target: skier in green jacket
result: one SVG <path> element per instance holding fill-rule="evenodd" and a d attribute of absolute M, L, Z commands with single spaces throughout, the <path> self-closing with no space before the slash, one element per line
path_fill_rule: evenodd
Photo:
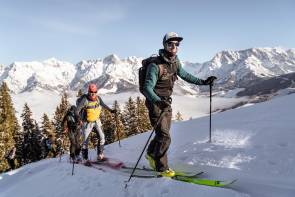
<path fill-rule="evenodd" d="M 147 68 L 143 92 L 146 98 L 146 103 L 149 113 L 149 117 L 152 125 L 155 126 L 155 137 L 150 143 L 147 150 L 146 158 L 153 169 L 161 173 L 162 176 L 173 177 L 175 173 L 168 165 L 167 153 L 171 140 L 169 132 L 171 124 L 172 114 L 172 110 L 171 106 L 172 100 L 171 96 L 173 91 L 174 83 L 177 79 L 178 76 L 187 82 L 198 85 L 211 85 L 216 78 L 215 76 L 211 76 L 204 80 L 198 78 L 186 72 L 183 68 L 177 56 L 178 48 L 183 38 L 173 32 L 169 32 L 164 36 L 163 41 L 164 49 L 159 49 L 159 55 L 154 63 L 150 63 Z M 159 120 L 160 116 L 162 120 Z"/>

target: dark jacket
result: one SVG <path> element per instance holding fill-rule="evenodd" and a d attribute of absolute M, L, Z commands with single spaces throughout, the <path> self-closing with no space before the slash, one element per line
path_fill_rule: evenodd
<path fill-rule="evenodd" d="M 159 55 L 161 59 L 163 64 L 166 66 L 167 70 L 168 77 L 159 76 L 159 66 L 154 63 L 150 64 L 147 69 L 147 73 L 144 88 L 144 94 L 148 100 L 154 103 L 161 100 L 161 97 L 170 97 L 173 91 L 174 83 L 178 76 L 187 82 L 198 85 L 204 85 L 204 80 L 198 78 L 185 71 L 182 67 L 182 66 L 177 56 L 176 56 L 174 60 L 171 60 L 165 56 L 164 51 L 162 48 L 160 51 L 159 49 Z M 172 77 L 170 79 L 169 76 L 170 76 Z"/>

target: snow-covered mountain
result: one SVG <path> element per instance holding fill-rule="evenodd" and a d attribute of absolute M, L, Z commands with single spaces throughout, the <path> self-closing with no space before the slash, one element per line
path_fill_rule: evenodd
<path fill-rule="evenodd" d="M 54 58 L 50 58 L 50 59 L 40 62 L 35 61 L 31 62 L 15 62 L 8 66 L 4 68 L 3 72 L 0 77 L 0 81 L 5 81 L 8 85 L 12 92 L 17 93 L 23 92 L 30 91 L 34 89 L 41 90 L 43 89 L 55 91 L 60 91 L 67 87 L 72 80 L 76 71 L 74 65 L 70 63 L 60 61 Z"/>
<path fill-rule="evenodd" d="M 95 82 L 100 89 L 100 93 L 116 93 L 128 90 L 136 90 L 138 81 L 138 76 L 137 72 L 141 64 L 141 58 L 131 57 L 126 58 L 128 59 L 119 59 L 119 57 L 113 54 L 106 57 L 104 59 L 83 61 L 79 62 L 76 66 L 76 72 L 75 76 L 70 85 L 72 90 L 76 90 L 81 88 L 85 88 L 88 82 Z"/>
<path fill-rule="evenodd" d="M 70 90 L 77 91 L 78 89 L 85 88 L 89 82 L 93 82 L 97 84 L 100 89 L 99 93 L 103 94 L 108 93 L 116 93 L 128 91 L 137 91 L 138 87 L 138 69 L 141 65 L 142 58 L 134 57 L 134 56 L 122 59 L 113 54 L 101 59 L 81 61 L 75 65 L 68 62 L 60 61 L 53 58 L 40 62 L 15 62 L 6 67 L 0 66 L 0 82 L 4 80 L 7 82 L 11 90 L 16 93 L 45 89 L 60 92 L 63 90 Z M 217 83 L 221 88 L 233 89 L 239 87 L 246 87 L 266 78 L 295 72 L 295 49 L 269 48 L 252 48 L 247 50 L 235 51 L 223 51 L 215 55 L 212 60 L 201 64 L 197 63 L 183 62 L 183 65 L 187 71 L 203 79 L 211 75 L 219 77 Z M 178 79 L 175 89 L 175 93 L 179 95 L 190 94 L 196 94 L 200 88 Z"/>
<path fill-rule="evenodd" d="M 218 77 L 218 82 L 216 82 L 224 87 L 234 88 L 232 87 L 246 87 L 250 84 L 254 83 L 258 80 L 295 72 L 295 49 L 283 49 L 278 47 L 276 48 L 254 48 L 238 51 L 223 51 L 215 55 L 212 60 L 206 62 L 200 67 L 195 71 L 195 74 L 202 78 L 205 78 L 210 75 L 214 75 Z"/>

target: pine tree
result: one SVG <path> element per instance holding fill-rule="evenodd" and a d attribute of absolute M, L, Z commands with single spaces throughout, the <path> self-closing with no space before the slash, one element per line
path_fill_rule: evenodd
<path fill-rule="evenodd" d="M 119 141 L 117 140 L 122 139 L 126 137 L 125 130 L 122 120 L 123 119 L 122 116 L 121 110 L 119 105 L 117 101 L 118 100 L 115 100 L 113 105 L 113 109 L 116 109 L 117 111 L 117 112 L 114 117 L 115 125 L 116 125 L 115 128 L 115 141 Z"/>
<path fill-rule="evenodd" d="M 40 141 L 38 140 L 40 135 L 39 131 L 37 131 L 38 126 L 34 124 L 36 122 L 32 117 L 32 112 L 27 103 L 26 102 L 23 109 L 23 113 L 21 114 L 23 131 L 24 135 L 24 142 L 23 153 L 24 164 L 30 163 L 36 161 L 38 161 L 41 157 Z"/>
<path fill-rule="evenodd" d="M 90 149 L 94 149 L 95 148 L 95 144 L 96 146 L 99 142 L 98 141 L 98 136 L 93 132 L 92 131 L 89 135 L 89 139 L 88 148 Z"/>
<path fill-rule="evenodd" d="M 56 137 L 55 133 L 55 129 L 47 114 L 44 113 L 42 119 L 41 134 L 42 132 L 42 156 L 43 158 L 50 157 L 54 157 L 57 155 L 56 150 L 57 149 L 55 141 Z M 48 146 L 49 145 L 51 146 Z"/>
<path fill-rule="evenodd" d="M 62 121 L 68 110 L 70 106 L 67 93 L 62 94 L 61 103 L 57 106 L 54 114 L 53 123 L 55 130 L 55 140 L 57 140 L 56 144 L 58 145 L 57 148 L 57 150 L 69 150 L 70 143 L 68 137 L 64 135 L 63 134 L 63 128 Z M 61 144 L 64 147 L 60 147 Z"/>
<path fill-rule="evenodd" d="M 41 153 L 42 155 L 41 148 L 41 141 L 42 137 L 41 135 L 41 131 L 38 124 L 36 120 L 34 120 L 34 127 L 35 125 L 33 132 L 32 132 L 30 137 L 32 145 L 32 148 L 33 152 L 31 160 L 34 161 L 32 162 L 38 161 L 42 158 L 41 155 L 42 157 Z"/>
<path fill-rule="evenodd" d="M 11 97 L 9 93 L 9 89 L 6 83 L 4 82 L 3 82 L 0 88 L 0 162 L 0 172 L 7 170 L 9 166 L 8 165 L 5 158 L 5 154 L 7 153 L 14 147 L 15 143 L 14 138 L 13 138 L 15 134 L 19 132 L 20 128 L 15 115 L 15 109 L 14 109 Z"/>
<path fill-rule="evenodd" d="M 104 133 L 105 133 L 105 140 L 106 140 L 105 144 L 109 144 L 114 142 L 115 140 L 115 127 L 116 127 L 114 119 L 112 116 L 112 114 L 107 110 L 103 109 L 101 115 L 102 128 Z"/>
<path fill-rule="evenodd" d="M 183 119 L 181 113 L 178 111 L 175 117 L 175 120 L 178 121 L 182 121 Z"/>
<path fill-rule="evenodd" d="M 18 124 L 18 128 L 14 135 L 14 138 L 16 150 L 16 157 L 15 155 L 16 163 L 16 167 L 20 167 L 20 166 L 24 165 L 24 159 L 23 161 L 24 155 L 24 134 L 19 125 Z"/>
<path fill-rule="evenodd" d="M 141 99 L 139 98 L 141 97 L 137 97 L 137 106 L 136 104 L 137 112 L 137 119 L 138 131 L 142 133 L 152 129 L 151 123 L 150 123 L 148 111 L 145 105 L 145 101 Z"/>
<path fill-rule="evenodd" d="M 131 97 L 130 97 L 124 108 L 123 115 L 123 122 L 127 136 L 134 135 L 138 133 L 137 116 L 136 104 L 135 103 Z"/>

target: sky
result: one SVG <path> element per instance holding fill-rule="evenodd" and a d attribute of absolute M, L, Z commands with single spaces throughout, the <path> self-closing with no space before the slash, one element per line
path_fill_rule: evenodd
<path fill-rule="evenodd" d="M 16 61 L 42 61 L 52 57 L 75 64 L 82 60 L 103 58 L 111 54 L 117 54 L 121 59 L 130 56 L 147 57 L 158 52 L 158 49 L 162 48 L 162 40 L 165 33 L 172 31 L 176 32 L 185 39 L 180 46 L 178 55 L 181 60 L 201 63 L 212 59 L 215 54 L 223 50 L 241 50 L 254 47 L 272 47 L 295 48 L 295 27 L 294 23 L 295 13 L 295 0 L 249 0 L 245 1 L 239 0 L 184 0 L 180 1 L 172 0 L 163 0 L 159 1 L 153 0 L 146 1 L 142 0 L 108 0 L 104 1 L 98 0 L 15 0 L 0 0 L 0 64 L 8 65 Z"/>

